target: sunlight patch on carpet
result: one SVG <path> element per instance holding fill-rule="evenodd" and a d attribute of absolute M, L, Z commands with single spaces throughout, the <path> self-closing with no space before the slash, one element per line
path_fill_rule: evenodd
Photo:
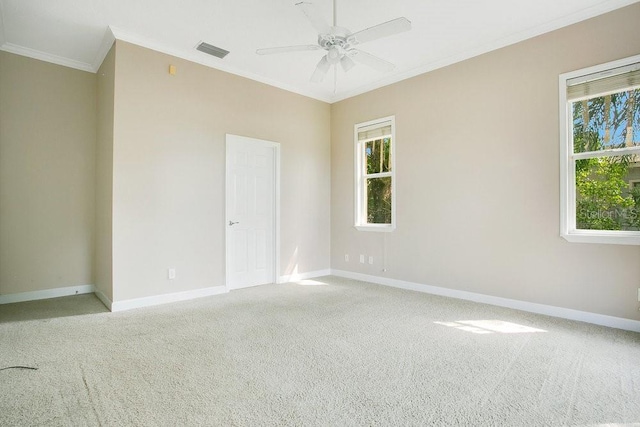
<path fill-rule="evenodd" d="M 296 284 L 304 286 L 328 286 L 328 284 L 324 282 L 314 280 L 306 279 L 307 280 L 302 280 L 295 282 Z"/>
<path fill-rule="evenodd" d="M 499 320 L 464 320 L 466 321 L 446 322 L 435 322 L 433 323 L 477 334 L 484 334 L 501 333 L 506 334 L 531 333 L 548 332 L 545 330 L 540 329 Z"/>

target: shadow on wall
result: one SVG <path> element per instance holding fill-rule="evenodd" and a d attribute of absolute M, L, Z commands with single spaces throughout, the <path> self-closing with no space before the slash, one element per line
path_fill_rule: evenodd
<path fill-rule="evenodd" d="M 299 249 L 297 245 L 292 255 L 290 256 L 286 267 L 285 270 L 280 272 L 280 276 L 288 276 L 297 275 L 298 273 L 298 253 Z"/>
<path fill-rule="evenodd" d="M 94 294 L 83 294 L 71 296 L 41 300 L 0 305 L 0 324 L 4 323 L 58 318 L 83 315 L 105 313 L 110 312 Z"/>

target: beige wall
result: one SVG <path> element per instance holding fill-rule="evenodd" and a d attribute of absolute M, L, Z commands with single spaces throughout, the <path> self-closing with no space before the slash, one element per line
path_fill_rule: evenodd
<path fill-rule="evenodd" d="M 95 190 L 96 196 L 96 225 L 95 230 L 96 238 L 94 266 L 95 270 L 95 287 L 112 301 L 112 225 L 113 195 L 113 150 L 114 116 L 115 64 L 115 43 L 104 60 L 97 74 L 97 136 Z"/>
<path fill-rule="evenodd" d="M 92 266 L 94 240 L 94 178 L 96 115 L 96 98 L 95 75 L 7 53 L 0 51 L 0 295 L 93 283 Z"/>
<path fill-rule="evenodd" d="M 559 236 L 559 173 L 558 74 L 640 53 L 640 3 L 618 11 L 362 95 L 332 105 L 332 268 L 493 295 L 640 320 L 636 290 L 640 285 L 640 247 L 568 243 Z M 353 127 L 356 123 L 395 114 L 397 129 L 397 229 L 391 233 L 357 232 L 353 227 Z M 374 255 L 374 266 L 358 264 L 358 254 Z M 350 254 L 351 262 L 344 262 L 344 253 Z"/>
<path fill-rule="evenodd" d="M 224 264 L 225 134 L 229 133 L 280 142 L 282 155 L 281 191 L 281 274 L 291 273 L 295 268 L 300 273 L 329 268 L 330 234 L 330 108 L 328 104 L 123 42 L 116 41 L 113 171 L 113 300 L 117 301 L 213 286 L 224 285 L 225 269 Z M 177 278 L 172 281 L 166 280 L 169 266 L 177 269 Z M 177 65 L 177 76 L 168 75 L 169 64 Z"/>
<path fill-rule="evenodd" d="M 224 135 L 228 132 L 282 143 L 281 234 L 281 275 L 334 268 L 630 318 L 639 320 L 636 290 L 640 283 L 640 247 L 568 243 L 559 237 L 558 74 L 640 53 L 639 4 L 329 106 L 324 103 L 119 41 L 95 75 L 0 52 L 0 295 L 92 283 L 114 301 L 224 285 Z M 361 233 L 353 230 L 353 124 L 393 114 L 397 115 L 398 227 L 393 233 Z M 358 254 L 374 255 L 374 266 L 357 264 Z M 177 280 L 167 281 L 166 269 L 177 268 Z M 177 76 L 167 74 L 169 63 L 177 66 Z M 351 263 L 344 263 L 344 253 L 351 254 Z"/>

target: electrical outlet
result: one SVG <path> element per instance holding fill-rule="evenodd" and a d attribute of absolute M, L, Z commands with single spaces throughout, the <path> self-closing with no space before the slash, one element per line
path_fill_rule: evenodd
<path fill-rule="evenodd" d="M 174 268 L 169 268 L 168 271 L 168 279 L 171 280 L 175 279 L 176 277 L 176 269 Z"/>
<path fill-rule="evenodd" d="M 369 256 L 368 258 L 368 262 L 371 266 L 372 264 L 373 266 L 374 260 L 373 256 Z"/>
<path fill-rule="evenodd" d="M 365 255 L 361 254 L 360 255 L 359 259 L 360 263 L 364 264 L 365 262 Z"/>
<path fill-rule="evenodd" d="M 347 254 L 344 255 L 344 260 L 345 262 L 349 262 L 349 255 Z"/>

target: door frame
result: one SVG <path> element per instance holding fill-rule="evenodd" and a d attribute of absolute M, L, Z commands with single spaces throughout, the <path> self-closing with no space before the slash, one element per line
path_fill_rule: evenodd
<path fill-rule="evenodd" d="M 230 237 L 229 228 L 228 224 L 230 220 L 228 206 L 229 190 L 228 185 L 230 181 L 229 177 L 230 167 L 229 146 L 235 143 L 244 142 L 261 145 L 267 147 L 273 148 L 274 152 L 273 210 L 274 217 L 273 230 L 274 241 L 273 244 L 273 283 L 279 283 L 280 271 L 280 182 L 281 160 L 281 150 L 280 143 L 232 134 L 225 134 L 225 220 L 224 224 L 225 232 L 225 286 L 227 290 L 238 289 L 229 287 L 229 281 L 230 261 L 229 257 Z"/>

